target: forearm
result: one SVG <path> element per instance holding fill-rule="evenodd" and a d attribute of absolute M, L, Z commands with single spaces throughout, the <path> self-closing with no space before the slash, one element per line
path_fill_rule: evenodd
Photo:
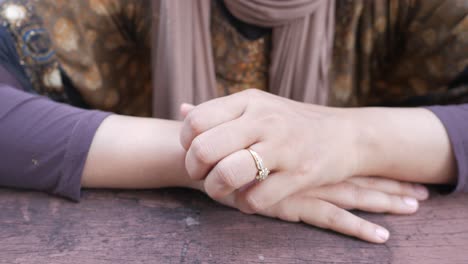
<path fill-rule="evenodd" d="M 172 187 L 196 187 L 200 185 L 189 179 L 184 165 L 185 153 L 184 149 L 180 146 L 179 139 L 180 122 L 146 118 L 129 117 L 114 115 L 104 120 L 95 135 L 89 151 L 82 178 L 82 186 L 90 188 L 149 188 Z"/>
<path fill-rule="evenodd" d="M 359 173 L 363 175 L 376 175 L 406 181 L 425 183 L 454 183 L 456 176 L 456 164 L 448 135 L 442 123 L 431 111 L 420 108 L 363 108 L 351 110 L 358 128 L 358 145 L 360 150 L 359 159 Z"/>

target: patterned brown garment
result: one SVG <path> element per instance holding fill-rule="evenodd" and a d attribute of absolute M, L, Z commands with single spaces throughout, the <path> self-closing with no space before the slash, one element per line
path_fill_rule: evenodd
<path fill-rule="evenodd" d="M 151 30 L 150 0 L 99 0 L 73 1 L 37 0 L 35 4 L 53 40 L 59 61 L 76 87 L 92 107 L 130 115 L 151 116 L 151 69 L 150 52 Z M 214 49 L 217 81 L 220 95 L 225 95 L 252 87 L 267 90 L 268 67 L 269 36 L 255 41 L 248 41 L 234 29 L 224 17 L 217 5 L 213 3 L 212 22 L 212 37 Z"/>
<path fill-rule="evenodd" d="M 12 37 L 17 44 L 15 48 L 21 63 L 32 85 L 30 92 L 36 92 L 40 94 L 46 94 L 51 98 L 60 102 L 68 102 L 67 96 L 64 92 L 59 64 L 53 48 L 50 36 L 41 24 L 42 19 L 37 13 L 34 6 L 27 0 L 0 1 L 0 24 L 8 29 Z"/>
<path fill-rule="evenodd" d="M 463 102 L 468 99 L 468 87 L 450 87 L 450 83 L 468 64 L 468 0 L 337 0 L 335 41 L 332 71 L 332 84 L 330 92 L 330 104 L 338 106 L 391 105 L 410 105 Z M 151 0 L 86 0 L 76 1 L 54 0 L 29 0 L 36 8 L 51 36 L 60 64 L 84 98 L 93 107 L 130 115 L 149 116 L 151 112 L 151 69 L 150 52 Z M 270 43 L 271 36 L 265 36 L 259 40 L 251 41 L 245 38 L 234 29 L 220 12 L 217 6 L 213 4 L 212 19 L 212 36 L 216 74 L 220 95 L 228 94 L 252 87 L 267 90 Z"/>
<path fill-rule="evenodd" d="M 45 26 L 50 32 L 61 65 L 84 98 L 92 107 L 129 115 L 144 116 L 150 116 L 151 112 L 151 15 L 150 0 L 82 0 L 78 1 L 54 0 L 36 0 L 35 4 L 44 21 Z"/>
<path fill-rule="evenodd" d="M 442 104 L 462 102 L 468 99 L 466 88 L 461 87 L 449 89 L 450 83 L 468 64 L 468 1 L 464 0 L 337 0 L 335 42 L 333 64 L 334 75 L 331 96 L 331 104 L 341 106 L 384 105 L 415 105 Z"/>
<path fill-rule="evenodd" d="M 266 36 L 257 40 L 250 41 L 244 37 L 231 25 L 220 11 L 219 6 L 213 2 L 212 17 L 212 23 L 211 27 L 215 66 L 217 83 L 219 92 L 218 94 L 223 95 L 230 94 L 247 89 L 252 87 L 263 90 L 267 90 L 268 84 L 268 73 L 270 44 L 271 36 Z"/>

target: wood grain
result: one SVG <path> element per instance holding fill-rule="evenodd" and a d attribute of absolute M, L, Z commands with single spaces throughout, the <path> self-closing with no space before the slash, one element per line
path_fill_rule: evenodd
<path fill-rule="evenodd" d="M 300 224 L 289 223 L 257 216 L 248 216 L 216 204 L 197 192 L 177 189 L 152 191 L 84 191 L 81 203 L 75 203 L 38 193 L 0 189 L 0 263 L 35 263 L 220 263 L 406 263 L 468 263 L 468 196 L 437 196 L 424 203 L 418 214 L 411 216 L 400 216 L 359 214 L 390 229 L 393 235 L 386 245 L 374 245 L 331 232 Z"/>

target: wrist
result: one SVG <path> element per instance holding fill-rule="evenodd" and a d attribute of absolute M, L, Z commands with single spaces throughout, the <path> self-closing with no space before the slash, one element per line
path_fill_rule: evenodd
<path fill-rule="evenodd" d="M 386 134 L 379 131 L 382 129 L 381 124 L 375 118 L 372 108 L 355 108 L 349 110 L 349 114 L 353 130 L 352 136 L 353 134 L 354 158 L 355 168 L 353 176 L 371 176 L 380 175 L 384 165 L 383 156 L 385 147 L 381 145 L 387 141 L 383 138 Z"/>
<path fill-rule="evenodd" d="M 407 181 L 426 183 L 447 183 L 453 181 L 455 172 L 454 158 L 451 149 L 450 141 L 442 124 L 430 111 L 422 108 L 358 108 L 349 110 L 355 133 L 356 171 L 357 175 L 366 176 L 378 176 Z"/>
<path fill-rule="evenodd" d="M 173 160 L 167 162 L 173 165 L 173 169 L 169 168 L 165 171 L 169 174 L 169 179 L 170 179 L 167 183 L 167 187 L 173 187 L 188 188 L 203 191 L 203 181 L 196 181 L 190 178 L 185 167 L 185 159 L 186 151 L 177 143 L 175 145 L 177 150 L 172 156 Z M 154 157 L 157 157 L 156 153 Z"/>
<path fill-rule="evenodd" d="M 370 175 L 371 168 L 369 163 L 369 159 L 375 152 L 376 145 L 378 142 L 375 138 L 377 133 L 370 124 L 368 114 L 363 111 L 362 108 L 330 108 L 333 117 L 333 131 L 337 132 L 335 141 L 337 142 L 337 148 L 335 152 L 338 158 L 335 162 L 336 164 L 340 164 L 342 174 L 338 173 L 337 183 L 350 177 Z"/>

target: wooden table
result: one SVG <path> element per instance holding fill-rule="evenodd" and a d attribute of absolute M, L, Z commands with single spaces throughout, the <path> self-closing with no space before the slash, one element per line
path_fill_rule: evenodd
<path fill-rule="evenodd" d="M 435 197 L 424 203 L 418 214 L 411 216 L 401 216 L 358 214 L 389 228 L 393 235 L 386 245 L 374 245 L 337 234 L 301 224 L 289 223 L 257 216 L 249 216 L 214 203 L 200 193 L 186 190 L 130 191 L 84 191 L 81 203 L 74 203 L 43 194 L 0 189 L 0 263 L 175 263 L 370 263 L 468 263 L 468 196 Z"/>

